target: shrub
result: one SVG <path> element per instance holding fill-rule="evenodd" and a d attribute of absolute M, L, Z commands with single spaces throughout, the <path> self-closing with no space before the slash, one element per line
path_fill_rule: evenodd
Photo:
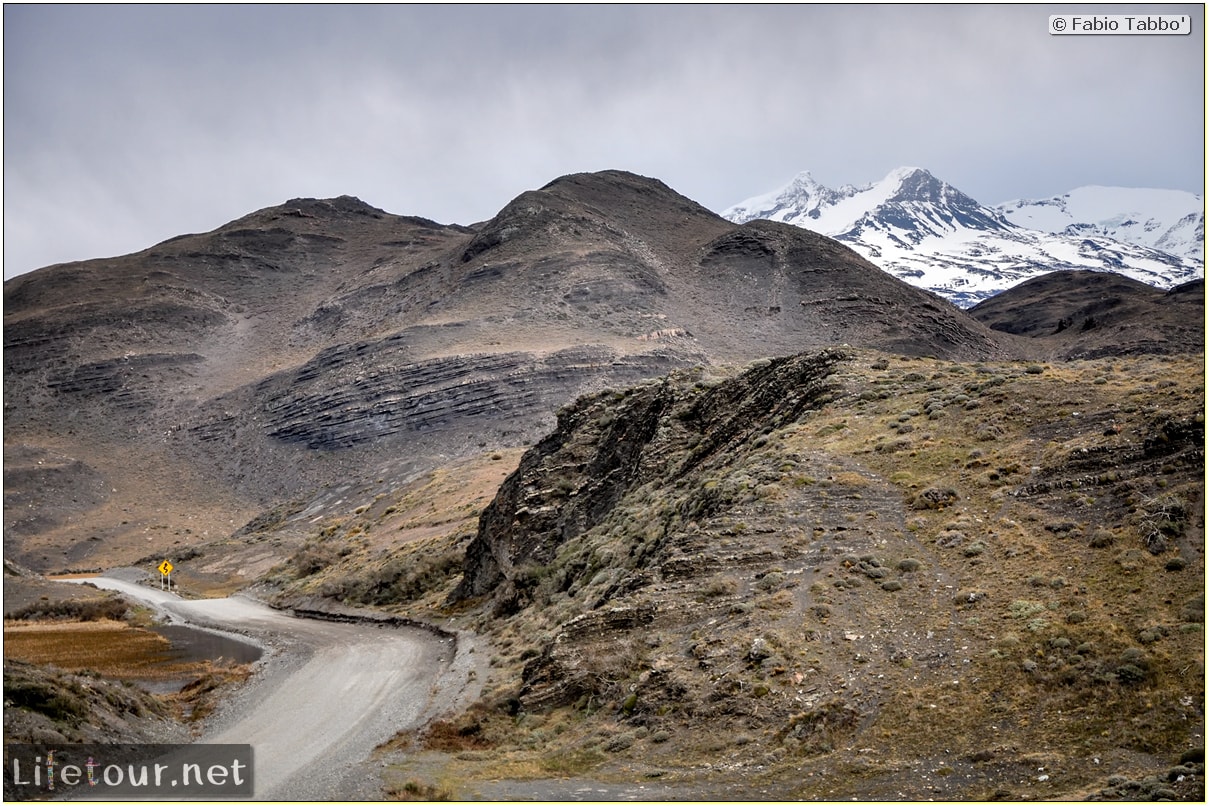
<path fill-rule="evenodd" d="M 296 579 L 301 579 L 319 572 L 326 568 L 338 559 L 335 550 L 328 546 L 311 545 L 303 548 L 291 559 L 290 563 Z"/>
<path fill-rule="evenodd" d="M 454 799 L 451 791 L 428 784 L 424 784 L 410 779 L 399 789 L 392 788 L 388 793 L 392 798 L 402 801 L 449 801 Z"/>
<path fill-rule="evenodd" d="M 1166 634 L 1166 630 L 1161 626 L 1154 626 L 1141 629 L 1137 634 L 1137 639 L 1140 643 L 1145 644 L 1153 643 L 1158 641 Z"/>
<path fill-rule="evenodd" d="M 1130 664 L 1123 664 L 1116 669 L 1115 673 L 1119 681 L 1124 684 L 1129 685 L 1137 684 L 1143 682 L 1147 675 L 1146 671 L 1136 665 Z"/>
<path fill-rule="evenodd" d="M 17 682 L 6 678 L 4 688 L 5 699 L 13 705 L 41 713 L 56 722 L 64 722 L 76 724 L 88 716 L 90 710 L 87 701 L 65 688 L 60 688 L 48 682 L 34 681 L 25 681 Z"/>
<path fill-rule="evenodd" d="M 996 441 L 1004 433 L 1001 427 L 992 423 L 987 423 L 978 427 L 975 433 L 976 440 L 987 442 Z"/>
<path fill-rule="evenodd" d="M 6 619 L 33 620 L 44 618 L 59 618 L 78 621 L 111 620 L 122 620 L 127 612 L 127 606 L 123 600 L 114 597 L 100 599 L 41 601 L 33 603 L 6 615 Z"/>
<path fill-rule="evenodd" d="M 1179 761 L 1181 765 L 1203 763 L 1205 758 L 1205 748 L 1203 747 L 1192 748 L 1185 751 L 1181 754 Z"/>
<path fill-rule="evenodd" d="M 633 736 L 627 733 L 614 736 L 605 743 L 605 750 L 611 752 L 618 752 L 626 750 L 632 745 L 634 740 Z"/>
<path fill-rule="evenodd" d="M 736 581 L 732 578 L 718 578 L 710 581 L 703 590 L 704 595 L 710 597 L 715 597 L 733 595 L 737 590 L 738 586 Z"/>
<path fill-rule="evenodd" d="M 900 438 L 886 442 L 878 443 L 875 450 L 880 453 L 893 453 L 910 449 L 913 443 L 910 439 L 904 438 Z M 899 430 L 900 433 L 905 433 L 909 426 L 902 426 Z"/>
<path fill-rule="evenodd" d="M 1009 609 L 1013 617 L 1020 619 L 1029 618 L 1045 611 L 1046 609 L 1045 605 L 1041 602 L 1029 600 L 1015 600 L 1010 604 Z"/>
<path fill-rule="evenodd" d="M 759 589 L 766 592 L 770 592 L 780 587 L 784 582 L 784 574 L 776 571 L 770 571 L 759 579 L 754 585 Z"/>
<path fill-rule="evenodd" d="M 939 548 L 955 548 L 961 545 L 965 539 L 964 533 L 952 529 L 948 529 L 938 534 L 935 545 Z"/>
<path fill-rule="evenodd" d="M 916 496 L 911 505 L 915 510 L 941 509 L 959 500 L 959 494 L 954 488 L 947 488 L 931 487 L 922 491 Z"/>
<path fill-rule="evenodd" d="M 1140 509 L 1138 520 L 1140 532 L 1147 549 L 1153 554 L 1160 554 L 1167 548 L 1169 539 L 1181 536 L 1184 531 L 1189 514 L 1188 503 L 1176 493 L 1166 493 L 1147 500 Z"/>
<path fill-rule="evenodd" d="M 1203 623 L 1205 618 L 1205 598 L 1203 593 L 1186 602 L 1181 611 L 1181 620 L 1188 623 Z"/>
<path fill-rule="evenodd" d="M 919 569 L 922 564 L 919 560 L 912 558 L 905 558 L 898 563 L 898 569 L 903 572 L 913 572 Z"/>

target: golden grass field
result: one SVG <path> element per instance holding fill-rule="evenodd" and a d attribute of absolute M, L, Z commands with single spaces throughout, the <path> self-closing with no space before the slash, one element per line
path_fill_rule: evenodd
<path fill-rule="evenodd" d="M 173 661 L 169 640 L 156 633 L 118 620 L 27 622 L 6 621 L 4 625 L 4 658 L 51 666 L 67 671 L 91 671 L 107 676 L 134 681 L 166 680 L 203 674 L 209 668 L 206 663 Z"/>

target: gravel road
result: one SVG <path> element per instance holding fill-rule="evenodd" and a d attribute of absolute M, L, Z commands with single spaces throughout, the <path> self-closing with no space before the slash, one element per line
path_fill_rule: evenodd
<path fill-rule="evenodd" d="M 211 718 L 197 742 L 252 744 L 256 800 L 380 799 L 380 779 L 370 758 L 373 749 L 398 731 L 421 723 L 452 703 L 466 688 L 464 665 L 457 657 L 456 639 L 417 628 L 334 622 L 298 618 L 239 595 L 224 599 L 186 600 L 170 593 L 108 576 L 79 580 L 119 592 L 153 606 L 172 621 L 230 633 L 265 647 L 266 653 L 254 677 Z"/>

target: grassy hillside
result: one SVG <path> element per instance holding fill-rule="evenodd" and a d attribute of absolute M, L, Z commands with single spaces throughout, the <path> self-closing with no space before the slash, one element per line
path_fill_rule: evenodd
<path fill-rule="evenodd" d="M 390 562 L 410 571 L 399 585 L 349 588 L 335 568 L 278 577 L 287 597 L 310 591 L 475 630 L 489 639 L 492 652 L 483 697 L 475 709 L 402 741 L 416 751 L 395 775 L 416 786 L 471 793 L 486 780 L 581 776 L 616 782 L 653 780 L 720 796 L 1050 798 L 1097 792 L 1111 776 L 1163 772 L 1191 748 L 1204 747 L 1203 359 L 1148 357 L 1051 364 L 954 362 L 849 351 L 815 374 L 816 388 L 796 404 L 768 385 L 785 381 L 791 364 L 762 362 L 733 378 L 688 371 L 632 390 L 584 398 L 560 415 L 560 432 L 539 460 L 527 455 L 492 506 L 524 482 L 521 508 L 493 515 L 508 534 L 492 551 L 513 556 L 490 589 L 449 604 L 462 576 L 451 557 L 472 542 L 469 516 L 483 507 L 482 493 L 461 505 L 468 517 L 394 547 Z M 370 530 L 386 513 L 414 525 L 442 499 L 412 493 L 340 524 L 341 535 Z M 628 479 L 604 496 L 598 472 L 628 439 Z M 578 496 L 597 501 L 591 517 L 542 531 L 538 502 L 558 513 L 586 511 Z M 344 565 L 371 562 L 352 541 L 342 540 Z"/>

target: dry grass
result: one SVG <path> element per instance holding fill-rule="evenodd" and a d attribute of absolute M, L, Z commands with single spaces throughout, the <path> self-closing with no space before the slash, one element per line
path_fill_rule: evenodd
<path fill-rule="evenodd" d="M 245 682 L 252 674 L 251 666 L 247 664 L 220 664 L 206 661 L 203 665 L 203 673 L 176 693 L 167 697 L 168 701 L 176 706 L 181 717 L 191 722 L 195 722 L 209 716 L 222 702 L 228 688 Z"/>
<path fill-rule="evenodd" d="M 821 410 L 771 432 L 752 453 L 701 486 L 726 508 L 676 538 L 703 551 L 737 554 L 774 540 L 771 565 L 727 568 L 686 583 L 685 592 L 714 608 L 698 622 L 609 634 L 607 654 L 582 661 L 637 694 L 635 708 L 625 709 L 621 688 L 593 703 L 491 719 L 493 744 L 449 759 L 447 772 L 460 780 L 487 777 L 525 779 L 589 773 L 602 781 L 617 772 L 609 762 L 683 770 L 724 760 L 790 776 L 802 762 L 848 763 L 851 747 L 867 748 L 892 769 L 912 770 L 922 756 L 994 758 L 1006 768 L 1033 756 L 1073 766 L 1060 786 L 1109 774 L 1086 759 L 1118 752 L 1168 754 L 1186 743 L 1201 723 L 1195 705 L 1203 702 L 1203 631 L 1184 614 L 1203 587 L 1199 525 L 1158 557 L 1145 550 L 1144 526 L 1129 509 L 1166 495 L 1196 502 L 1204 488 L 1195 470 L 1176 463 L 1151 473 L 1122 460 L 1160 432 L 1165 419 L 1201 422 L 1204 369 L 1200 357 L 1115 359 L 1109 383 L 1103 362 L 1054 364 L 1037 374 L 1022 363 L 968 365 L 893 357 L 884 373 L 862 372 L 863 358 L 845 367 L 845 392 Z M 605 564 L 574 598 L 549 586 L 538 588 L 534 605 L 501 623 L 472 614 L 467 625 L 488 631 L 496 647 L 490 696 L 502 699 L 517 693 L 526 660 L 618 577 L 616 563 L 627 561 L 626 526 L 662 522 L 679 492 L 653 486 L 621 502 L 622 517 L 557 555 L 564 566 L 575 551 Z M 941 507 L 911 510 L 910 502 L 930 487 L 957 493 Z M 843 692 L 834 712 L 814 697 L 824 691 Z M 990 797 L 971 777 L 959 797 Z M 1111 529 L 1115 540 L 1107 549 L 1092 539 L 1097 529 Z M 1039 479 L 1057 484 L 1049 492 L 1020 493 Z M 608 604 L 649 601 L 643 588 Z M 898 432 L 906 434 L 896 450 L 878 450 Z M 625 653 L 626 638 L 642 639 L 642 652 Z M 646 736 L 627 729 L 637 723 L 650 728 Z M 1102 466 L 1079 463 L 1104 455 Z M 745 478 L 760 495 L 745 495 Z"/>
<path fill-rule="evenodd" d="M 314 534 L 278 573 L 284 582 L 282 598 L 303 594 L 316 594 L 354 604 L 374 605 L 419 618 L 435 618 L 461 569 L 461 559 L 465 546 L 477 529 L 478 516 L 494 496 L 501 482 L 516 468 L 523 450 L 515 449 L 488 453 L 432 471 L 386 496 L 380 496 L 344 515 L 326 518 L 313 524 Z"/>
<path fill-rule="evenodd" d="M 92 671 L 106 676 L 131 680 L 164 680 L 204 673 L 207 664 L 174 662 L 170 655 L 170 642 L 159 634 L 118 621 L 100 620 L 80 622 L 49 622 L 27 623 L 6 621 L 4 627 L 4 657 L 71 671 Z"/>
<path fill-rule="evenodd" d="M 183 685 L 178 693 L 158 696 L 158 701 L 167 704 L 177 718 L 187 722 L 195 722 L 209 715 L 222 701 L 230 687 L 246 681 L 251 674 L 251 665 L 208 660 L 185 662 L 172 659 L 169 641 L 159 634 L 128 623 L 110 620 L 94 620 L 78 622 L 49 621 L 31 622 L 6 621 L 4 627 L 4 658 L 33 664 L 37 666 L 133 683 Z"/>
<path fill-rule="evenodd" d="M 449 801 L 454 799 L 452 793 L 448 789 L 412 780 L 409 780 L 399 787 L 389 789 L 387 793 L 387 800 L 428 802 L 439 801 Z"/>

